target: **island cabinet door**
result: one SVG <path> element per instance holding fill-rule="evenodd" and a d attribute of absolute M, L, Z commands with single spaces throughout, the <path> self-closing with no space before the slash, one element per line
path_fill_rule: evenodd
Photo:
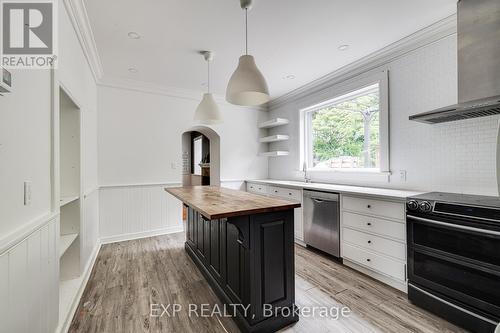
<path fill-rule="evenodd" d="M 204 219 L 200 213 L 196 212 L 196 219 L 195 217 L 196 223 L 196 252 L 200 259 L 204 262 L 206 262 L 205 253 L 205 249 L 204 245 L 205 241 L 204 236 Z"/>
<path fill-rule="evenodd" d="M 223 288 L 234 304 L 239 304 L 248 305 L 249 301 L 250 287 L 248 283 L 249 265 L 249 252 L 246 236 L 248 239 L 249 217 L 247 216 L 228 218 L 227 223 L 224 223 L 223 248 L 222 262 L 223 268 L 222 272 L 223 276 L 224 287 Z"/>
<path fill-rule="evenodd" d="M 254 321 L 259 321 L 265 319 L 263 310 L 265 306 L 267 308 L 285 307 L 292 308 L 295 297 L 294 272 L 294 229 L 293 222 L 294 210 L 288 210 L 287 211 L 253 215 L 250 219 L 251 231 L 251 245 L 253 249 L 251 258 L 252 266 L 252 277 L 251 285 L 252 287 L 251 302 L 255 316 Z"/>
<path fill-rule="evenodd" d="M 210 246 L 209 253 L 209 263 L 208 268 L 210 272 L 217 282 L 222 286 L 223 277 L 222 276 L 222 259 L 223 243 L 222 238 L 224 234 L 224 229 L 225 223 L 227 219 L 218 219 L 210 221 L 209 234 L 209 242 Z"/>
<path fill-rule="evenodd" d="M 192 208 L 188 207 L 187 211 L 188 213 L 186 227 L 186 236 L 188 244 L 194 249 L 196 248 L 196 239 L 197 235 L 196 230 L 197 223 L 196 214 L 197 214 Z"/>

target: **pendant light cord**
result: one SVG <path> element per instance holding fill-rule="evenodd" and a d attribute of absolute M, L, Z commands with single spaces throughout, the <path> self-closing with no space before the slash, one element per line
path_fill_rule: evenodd
<path fill-rule="evenodd" d="M 245 45 L 246 55 L 248 55 L 248 8 L 245 8 Z"/>
<path fill-rule="evenodd" d="M 208 78 L 207 81 L 207 85 L 208 93 L 210 93 L 210 60 L 207 60 L 207 74 Z"/>

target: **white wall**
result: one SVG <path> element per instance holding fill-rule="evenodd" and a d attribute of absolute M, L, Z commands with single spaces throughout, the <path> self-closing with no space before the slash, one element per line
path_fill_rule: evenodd
<path fill-rule="evenodd" d="M 429 191 L 440 191 L 490 195 L 497 195 L 497 190 L 495 170 L 496 140 L 498 116 L 434 125 L 428 125 L 409 121 L 407 116 L 457 103 L 457 50 L 456 35 L 452 35 L 409 53 L 374 70 L 379 71 L 385 69 L 389 69 L 390 119 L 390 168 L 393 173 L 389 182 L 382 176 L 383 181 L 368 179 L 362 176 L 355 178 L 337 173 L 312 179 L 318 181 Z M 270 117 L 285 117 L 292 121 L 285 127 L 270 131 L 274 133 L 290 134 L 291 138 L 289 142 L 271 144 L 275 148 L 280 148 L 291 151 L 289 156 L 271 159 L 269 165 L 269 177 L 275 179 L 300 179 L 302 174 L 299 170 L 299 109 L 318 103 L 328 95 L 328 90 L 312 93 L 295 101 L 280 106 L 271 110 Z M 400 181 L 399 170 L 407 170 L 407 181 Z"/>
<path fill-rule="evenodd" d="M 175 97 L 164 94 L 143 92 L 135 90 L 103 86 L 98 87 L 98 97 L 99 183 L 102 187 L 100 204 L 102 221 L 100 228 L 102 237 L 118 236 L 120 232 L 126 235 L 146 233 L 167 228 L 178 226 L 180 222 L 180 213 L 176 218 L 168 219 L 171 214 L 165 211 L 166 206 L 158 203 L 167 201 L 167 194 L 163 190 L 163 184 L 181 184 L 182 180 L 181 136 L 184 131 L 192 127 L 194 111 L 200 100 L 196 98 Z M 259 151 L 264 148 L 258 141 L 260 134 L 256 124 L 267 117 L 267 112 L 253 109 L 235 107 L 218 100 L 225 123 L 211 127 L 220 135 L 221 173 L 221 183 L 229 182 L 232 187 L 246 179 L 267 177 L 268 158 L 258 156 Z M 129 216 L 131 204 L 136 212 L 149 212 L 146 214 L 138 213 L 141 217 L 127 222 L 122 216 Z"/>

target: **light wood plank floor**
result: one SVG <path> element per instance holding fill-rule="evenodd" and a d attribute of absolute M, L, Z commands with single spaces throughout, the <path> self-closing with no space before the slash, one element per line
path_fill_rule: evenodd
<path fill-rule="evenodd" d="M 200 304 L 222 305 L 184 250 L 184 234 L 180 233 L 105 245 L 101 249 L 70 328 L 69 332 L 104 332 L 109 333 L 134 332 L 240 332 L 231 318 L 221 316 L 207 317 L 187 316 L 189 303 Z M 350 315 L 339 319 L 312 317 L 302 317 L 298 323 L 281 331 L 284 332 L 398 332 L 463 332 L 462 330 L 429 313 L 410 304 L 404 294 L 325 257 L 300 246 L 296 246 L 296 302 L 299 307 L 313 306 L 318 307 L 350 307 Z M 184 309 L 175 317 L 150 318 L 150 303 L 181 304 Z"/>

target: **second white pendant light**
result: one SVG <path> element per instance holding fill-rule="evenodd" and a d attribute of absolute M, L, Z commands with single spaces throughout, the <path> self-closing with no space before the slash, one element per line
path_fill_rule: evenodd
<path fill-rule="evenodd" d="M 246 53 L 240 57 L 238 66 L 228 82 L 226 93 L 226 99 L 229 103 L 244 106 L 254 106 L 263 104 L 269 101 L 270 98 L 269 91 L 265 78 L 257 67 L 255 63 L 254 57 L 248 54 L 248 10 L 251 9 L 252 0 L 240 0 L 241 6 L 245 13 L 245 27 Z"/>
<path fill-rule="evenodd" d="M 207 62 L 208 68 L 207 89 L 207 93 L 204 94 L 202 100 L 198 106 L 195 112 L 194 119 L 197 123 L 206 124 L 217 124 L 222 122 L 222 117 L 219 109 L 210 91 L 210 63 L 213 59 L 213 53 L 209 51 L 200 52 L 204 57 Z"/>

